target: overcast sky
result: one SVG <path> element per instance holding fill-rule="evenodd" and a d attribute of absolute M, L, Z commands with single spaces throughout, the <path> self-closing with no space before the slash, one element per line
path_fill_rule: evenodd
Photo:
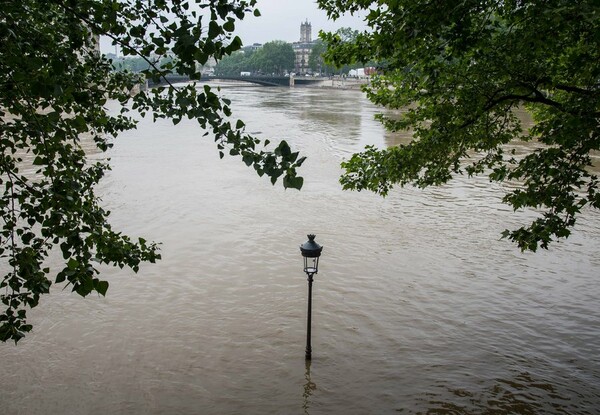
<path fill-rule="evenodd" d="M 247 16 L 243 21 L 236 23 L 236 34 L 241 38 L 245 45 L 250 45 L 254 43 L 265 43 L 272 40 L 283 40 L 289 42 L 299 41 L 300 35 L 300 24 L 308 20 L 312 25 L 312 34 L 313 40 L 317 38 L 319 30 L 334 31 L 341 27 L 351 27 L 357 29 L 365 29 L 362 17 L 358 16 L 344 16 L 334 22 L 328 19 L 325 11 L 319 9 L 315 0 L 258 0 L 258 8 L 261 13 L 260 17 Z"/>
<path fill-rule="evenodd" d="M 264 43 L 275 40 L 282 40 L 288 42 L 300 41 L 300 24 L 308 20 L 312 25 L 312 40 L 317 39 L 319 30 L 334 31 L 342 27 L 350 27 L 354 29 L 365 29 L 365 25 L 361 16 L 343 16 L 334 22 L 328 19 L 325 11 L 319 9 L 315 0 L 258 0 L 258 8 L 261 13 L 261 17 L 255 17 L 251 14 L 247 15 L 244 20 L 236 22 L 235 34 L 239 36 L 246 46 L 255 43 Z M 108 37 L 101 37 L 101 50 L 105 53 L 114 53 L 115 49 Z"/>

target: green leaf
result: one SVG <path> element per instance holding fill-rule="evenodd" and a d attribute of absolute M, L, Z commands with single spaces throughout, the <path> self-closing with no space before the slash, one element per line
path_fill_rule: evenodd
<path fill-rule="evenodd" d="M 232 18 L 231 20 L 229 20 L 223 24 L 223 29 L 228 32 L 232 32 L 235 30 L 235 26 L 234 21 Z"/>
<path fill-rule="evenodd" d="M 254 160 L 255 159 L 251 156 L 253 155 L 244 155 L 243 157 L 243 161 L 247 166 L 251 166 L 253 164 Z"/>
<path fill-rule="evenodd" d="M 285 140 L 282 140 L 274 152 L 277 155 L 281 156 L 284 160 L 291 155 L 291 150 L 288 144 Z"/>
<path fill-rule="evenodd" d="M 302 188 L 304 181 L 305 180 L 301 177 L 295 177 L 287 175 L 285 177 L 284 175 L 283 183 L 285 188 L 293 188 L 299 190 Z"/>
<path fill-rule="evenodd" d="M 73 258 L 70 258 L 67 263 L 67 266 L 70 270 L 74 270 L 78 268 L 80 264 L 78 263 L 80 262 Z"/>
<path fill-rule="evenodd" d="M 218 36 L 221 32 L 221 28 L 215 20 L 211 20 L 209 23 L 208 37 L 209 39 L 213 39 Z"/>
<path fill-rule="evenodd" d="M 96 290 L 100 295 L 105 296 L 109 286 L 109 283 L 106 281 L 99 281 L 96 286 Z"/>

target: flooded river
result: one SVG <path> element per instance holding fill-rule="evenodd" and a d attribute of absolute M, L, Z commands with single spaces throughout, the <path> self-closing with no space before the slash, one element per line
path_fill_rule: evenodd
<path fill-rule="evenodd" d="M 302 169 L 306 187 L 300 192 L 271 185 L 236 158 L 219 159 L 215 146 L 192 121 L 174 126 L 143 119 L 137 130 L 120 136 L 110 154 L 113 169 L 98 190 L 115 226 L 128 234 L 162 242 L 162 262 L 143 266 L 138 274 L 108 267 L 103 275 L 111 284 L 106 298 L 82 298 L 58 287 L 28 314 L 35 330 L 17 345 L 1 343 L 0 414 L 397 414 L 597 414 L 600 409 L 600 214 L 585 210 L 572 237 L 536 254 L 520 253 L 514 244 L 499 238 L 502 231 L 532 219 L 532 213 L 515 213 L 500 202 L 505 189 L 482 178 L 460 178 L 445 187 L 425 190 L 397 188 L 385 199 L 369 193 L 343 192 L 338 183 L 340 162 L 369 143 L 382 147 L 398 143 L 403 138 L 386 133 L 373 118 L 376 109 L 357 91 L 223 85 L 222 94 L 232 99 L 235 115 L 247 121 L 248 129 L 264 138 L 284 139 L 309 158 Z M 307 284 L 298 247 L 310 232 L 324 248 L 313 290 L 312 365 L 304 364 Z"/>

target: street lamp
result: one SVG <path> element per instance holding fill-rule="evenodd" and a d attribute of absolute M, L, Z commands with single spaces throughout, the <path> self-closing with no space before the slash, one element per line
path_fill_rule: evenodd
<path fill-rule="evenodd" d="M 314 241 L 316 235 L 312 234 L 307 235 L 309 240 L 300 246 L 301 253 L 304 260 L 304 271 L 308 277 L 308 304 L 307 327 L 307 337 L 306 352 L 305 354 L 306 360 L 310 360 L 312 355 L 311 340 L 311 325 L 312 303 L 312 290 L 313 276 L 318 273 L 318 266 L 319 260 L 323 247 Z"/>

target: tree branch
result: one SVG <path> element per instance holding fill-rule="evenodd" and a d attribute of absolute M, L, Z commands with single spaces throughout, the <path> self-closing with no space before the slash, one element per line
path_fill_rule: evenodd
<path fill-rule="evenodd" d="M 61 2 L 59 6 L 87 24 L 91 27 L 94 27 L 98 33 L 102 34 L 110 38 L 122 47 L 132 51 L 141 58 L 145 61 L 156 71 L 169 87 L 175 88 L 173 84 L 167 79 L 165 71 L 156 66 L 156 63 L 152 61 L 130 45 L 124 42 L 116 36 L 111 33 L 106 32 L 101 29 L 97 24 L 86 17 L 81 15 L 77 11 Z"/>

